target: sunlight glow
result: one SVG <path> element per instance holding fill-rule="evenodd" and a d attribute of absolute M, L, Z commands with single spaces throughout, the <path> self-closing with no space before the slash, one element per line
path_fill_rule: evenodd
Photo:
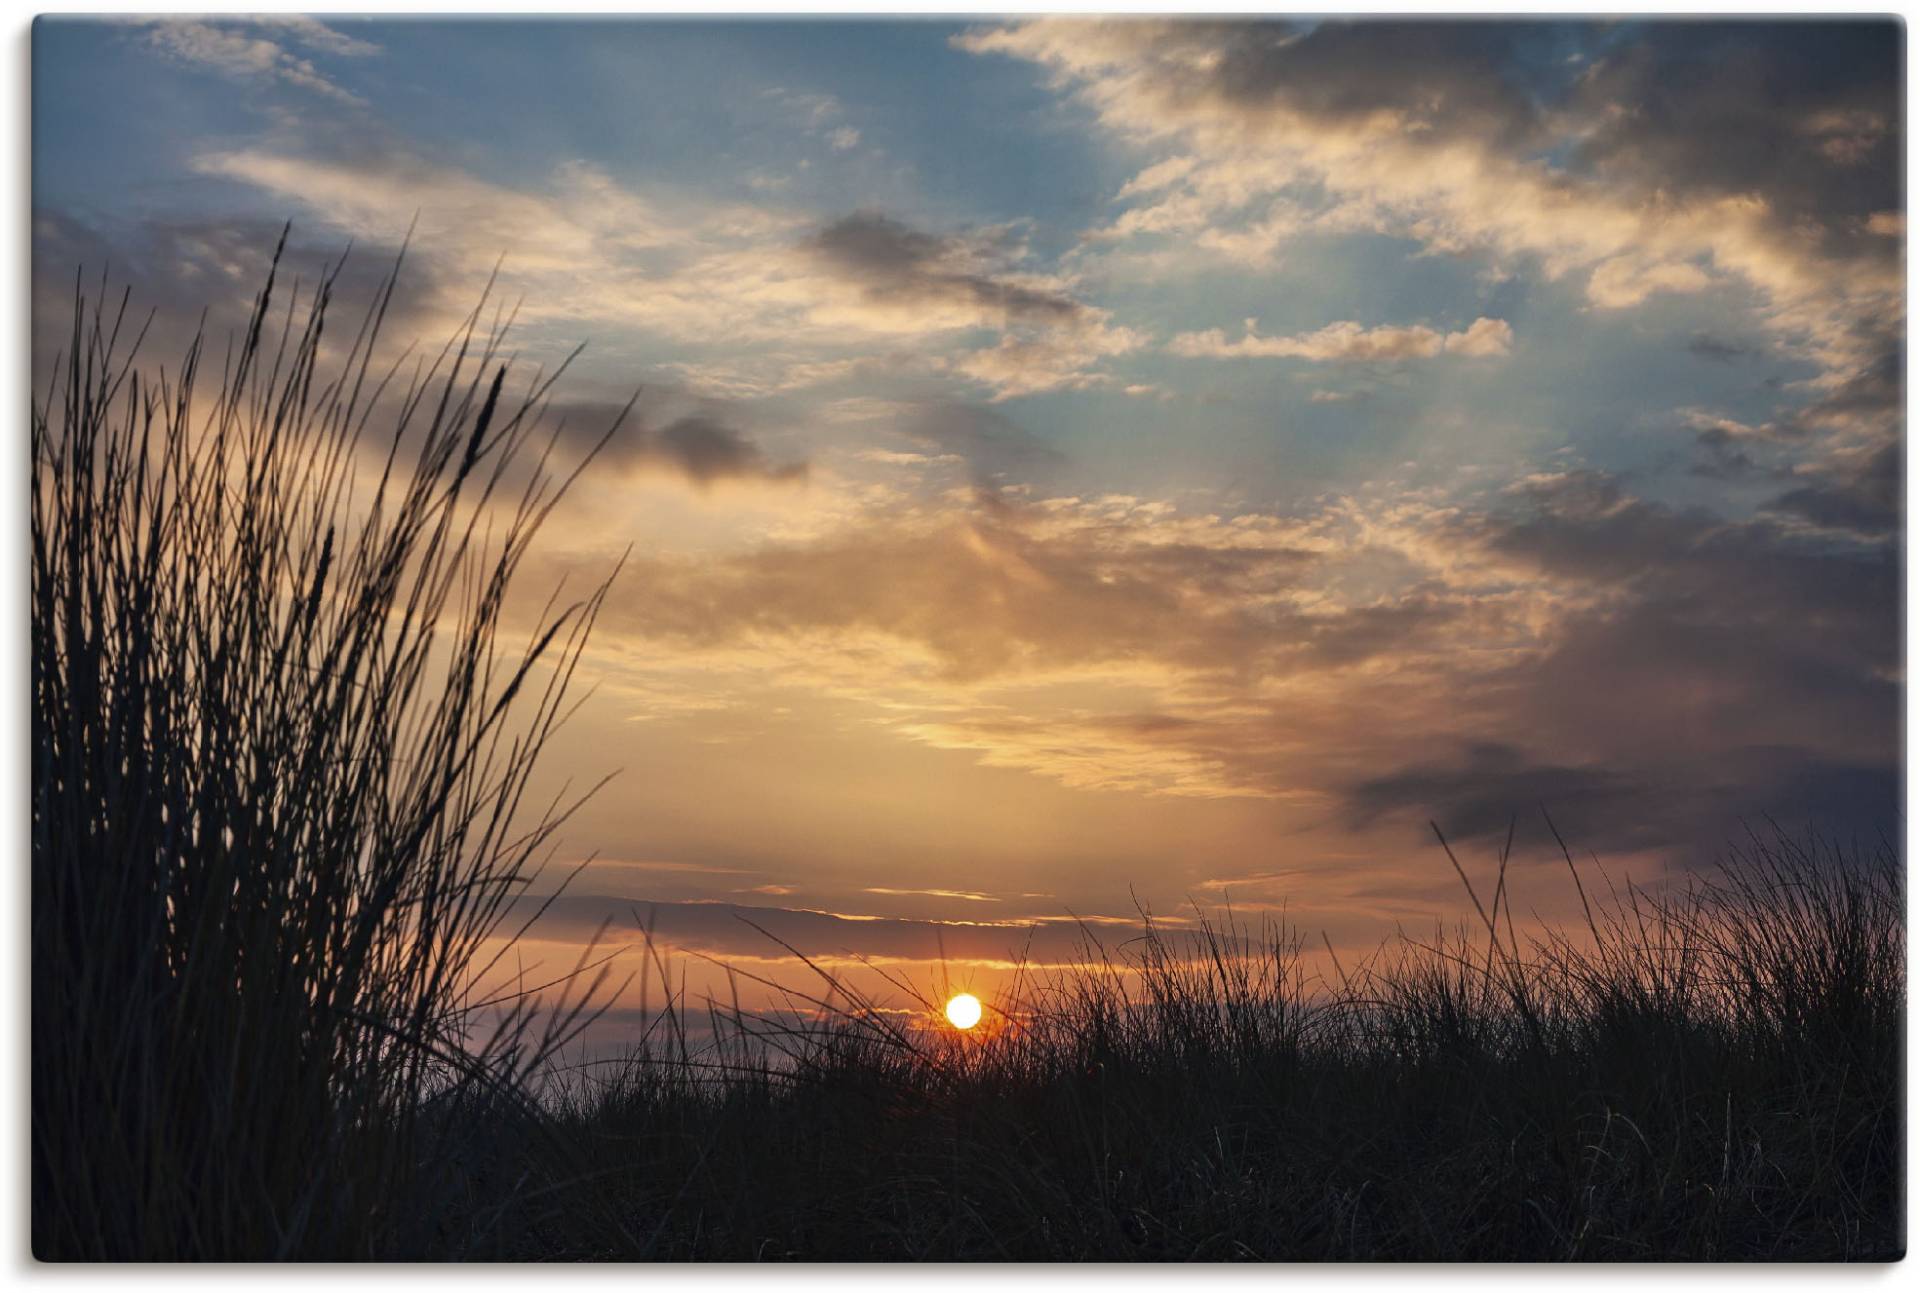
<path fill-rule="evenodd" d="M 954 1027 L 963 1031 L 973 1028 L 980 1020 L 982 1013 L 982 1007 L 978 998 L 968 993 L 960 993 L 951 998 L 946 1005 L 945 1010 L 946 1017 Z"/>

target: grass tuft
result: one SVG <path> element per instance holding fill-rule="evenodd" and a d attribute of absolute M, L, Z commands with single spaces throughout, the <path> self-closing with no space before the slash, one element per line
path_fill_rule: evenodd
<path fill-rule="evenodd" d="M 569 681 L 607 585 L 549 612 L 524 651 L 499 640 L 507 590 L 535 532 L 566 487 L 539 470 L 553 447 L 536 435 L 549 378 L 507 398 L 499 329 L 482 330 L 480 309 L 436 359 L 372 367 L 395 280 L 389 275 L 341 354 L 323 346 L 337 267 L 307 292 L 280 283 L 278 253 L 242 340 L 227 349 L 209 395 L 210 347 L 196 336 L 173 372 L 141 363 L 127 304 L 76 290 L 70 342 L 32 419 L 32 1244 L 41 1259 L 369 1256 L 412 1252 L 480 1123 L 527 1120 L 526 1078 L 573 1029 L 579 1004 L 537 1014 L 525 999 L 482 1012 L 467 991 L 479 949 L 501 929 L 569 808 L 522 805 L 535 758 L 565 710 Z"/>

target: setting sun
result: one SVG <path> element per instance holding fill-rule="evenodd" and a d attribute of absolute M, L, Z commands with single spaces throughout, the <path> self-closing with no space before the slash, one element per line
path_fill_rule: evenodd
<path fill-rule="evenodd" d="M 944 1009 L 948 1020 L 954 1027 L 963 1031 L 971 1029 L 980 1021 L 982 1014 L 982 1006 L 978 998 L 968 993 L 960 993 L 951 998 Z"/>

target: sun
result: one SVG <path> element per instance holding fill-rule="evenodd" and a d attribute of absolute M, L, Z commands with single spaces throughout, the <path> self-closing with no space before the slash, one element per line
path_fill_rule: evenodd
<path fill-rule="evenodd" d="M 969 1030 L 978 1024 L 982 1015 L 982 1005 L 978 998 L 969 993 L 960 993 L 951 998 L 946 1004 L 945 1013 L 948 1020 L 956 1029 Z"/>

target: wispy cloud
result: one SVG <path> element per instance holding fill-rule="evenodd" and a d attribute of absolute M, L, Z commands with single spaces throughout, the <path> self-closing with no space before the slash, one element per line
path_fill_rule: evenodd
<path fill-rule="evenodd" d="M 875 886 L 866 888 L 864 892 L 872 894 L 888 896 L 908 896 L 915 895 L 946 898 L 972 902 L 1000 902 L 999 898 L 992 895 L 969 891 L 931 888 L 927 889 L 905 889 Z"/>
<path fill-rule="evenodd" d="M 362 106 L 365 101 L 322 73 L 310 59 L 292 51 L 290 44 L 335 57 L 360 58 L 379 53 L 378 47 L 309 18 L 289 15 L 230 19 L 139 19 L 149 44 L 170 58 L 242 82 L 291 85 L 343 104 Z"/>
<path fill-rule="evenodd" d="M 1464 330 L 1448 333 L 1423 325 L 1366 327 L 1352 320 L 1333 323 L 1311 333 L 1277 337 L 1257 335 L 1257 320 L 1247 320 L 1244 336 L 1230 342 L 1221 329 L 1179 334 L 1167 346 L 1175 354 L 1190 357 L 1226 358 L 1245 357 L 1296 358 L 1312 362 L 1383 362 L 1434 358 L 1443 354 L 1469 358 L 1503 357 L 1511 352 L 1514 331 L 1505 320 L 1479 317 Z"/>
<path fill-rule="evenodd" d="M 340 232 L 417 228 L 416 248 L 448 278 L 483 280 L 499 264 L 508 288 L 525 299 L 521 317 L 623 326 L 682 343 L 727 344 L 727 358 L 686 367 L 738 392 L 763 392 L 818 382 L 838 365 L 873 362 L 876 342 L 928 376 L 955 375 L 999 398 L 1108 380 L 1095 370 L 1103 359 L 1135 349 L 1140 338 L 1076 295 L 1071 279 L 1031 267 L 1016 228 L 996 227 L 942 234 L 919 229 L 879 212 L 858 211 L 821 223 L 780 207 L 650 197 L 623 186 L 598 167 L 576 161 L 557 166 L 544 186 L 508 187 L 421 158 L 395 142 L 373 140 L 346 155 L 323 155 L 301 148 L 254 147 L 204 153 L 195 164 L 202 173 L 250 184 L 317 215 Z M 975 333 L 998 334 L 983 348 Z"/>

